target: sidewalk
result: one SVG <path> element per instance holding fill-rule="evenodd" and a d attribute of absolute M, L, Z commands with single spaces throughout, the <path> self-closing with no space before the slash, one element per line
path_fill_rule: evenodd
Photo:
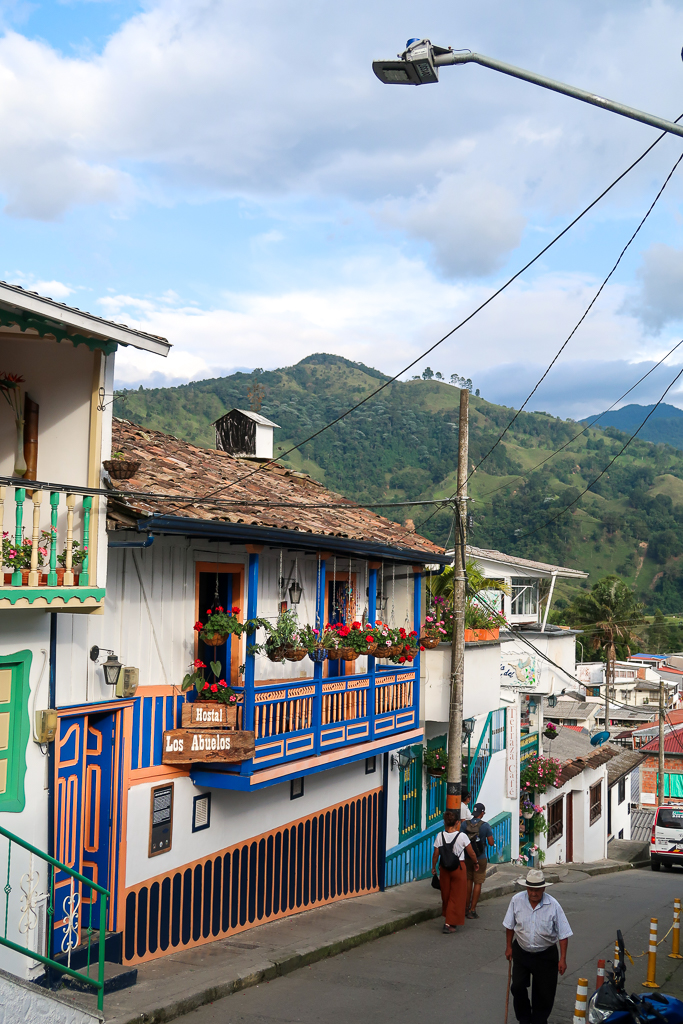
<path fill-rule="evenodd" d="M 439 894 L 432 889 L 429 879 L 389 889 L 383 892 L 353 898 L 270 923 L 185 951 L 180 951 L 138 967 L 138 983 L 134 987 L 105 996 L 104 1012 L 106 1024 L 160 1024 L 240 990 L 267 981 L 371 940 L 440 916 L 441 908 Z M 545 872 L 549 882 L 576 882 L 594 875 L 630 869 L 632 864 L 604 861 L 589 865 L 572 865 L 572 870 L 552 868 Z M 500 864 L 487 880 L 480 899 L 486 900 L 520 890 L 514 881 L 523 871 L 517 866 Z M 93 1011 L 96 998 L 64 988 L 59 993 L 61 999 L 73 1005 Z"/>

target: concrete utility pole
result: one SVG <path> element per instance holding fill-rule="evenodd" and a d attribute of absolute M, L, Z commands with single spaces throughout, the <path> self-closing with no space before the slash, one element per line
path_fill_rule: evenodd
<path fill-rule="evenodd" d="M 611 639 L 607 651 L 607 656 L 605 668 L 605 706 L 604 713 L 605 717 L 604 724 L 604 730 L 609 731 L 610 692 L 610 688 L 614 685 L 615 673 L 615 663 L 616 653 L 613 641 Z"/>
<path fill-rule="evenodd" d="M 465 647 L 466 569 L 467 480 L 468 474 L 468 411 L 469 391 L 461 388 L 460 395 L 457 494 L 454 506 L 454 541 L 453 613 L 451 665 L 450 681 L 451 687 L 449 717 L 447 789 L 446 808 L 455 812 L 456 818 L 460 818 L 462 775 L 462 733 Z"/>
<path fill-rule="evenodd" d="M 659 754 L 657 798 L 657 806 L 661 806 L 664 802 L 664 768 L 665 764 L 664 753 L 664 733 L 665 711 L 665 687 L 663 678 L 660 675 L 659 700 Z"/>

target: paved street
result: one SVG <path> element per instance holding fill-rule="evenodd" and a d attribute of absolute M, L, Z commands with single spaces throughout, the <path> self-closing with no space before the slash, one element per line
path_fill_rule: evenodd
<path fill-rule="evenodd" d="M 480 920 L 469 922 L 452 937 L 441 934 L 441 920 L 426 922 L 230 997 L 183 1017 L 185 1024 L 214 1024 L 299 1021 L 320 1024 L 356 1024 L 368 1022 L 394 1024 L 451 1024 L 454 1018 L 503 1023 L 507 966 L 501 920 L 510 898 L 505 896 L 480 905 Z M 577 977 L 586 976 L 592 985 L 598 956 L 610 957 L 617 926 L 622 928 L 628 950 L 635 956 L 646 948 L 650 916 L 659 917 L 661 937 L 671 926 L 673 897 L 683 894 L 683 871 L 653 873 L 645 868 L 556 886 L 549 890 L 564 906 L 575 934 L 569 945 L 568 974 L 560 981 L 553 1019 L 563 1024 L 571 1020 Z M 657 980 L 663 982 L 676 963 L 665 956 L 670 949 L 670 936 L 659 949 Z M 645 956 L 629 964 L 628 987 L 636 990 L 646 975 Z M 509 1022 L 514 1021 L 511 1004 Z"/>

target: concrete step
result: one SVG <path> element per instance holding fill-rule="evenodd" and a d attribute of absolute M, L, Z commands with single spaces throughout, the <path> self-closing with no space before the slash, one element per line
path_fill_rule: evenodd
<path fill-rule="evenodd" d="M 138 968 L 132 968 L 109 962 L 104 963 L 104 991 L 105 995 L 131 987 L 137 983 Z M 64 975 L 62 985 L 80 992 L 92 993 L 96 990 L 84 980 Z M 84 968 L 81 972 L 96 980 L 98 976 L 98 963 L 91 963 L 89 970 Z"/>

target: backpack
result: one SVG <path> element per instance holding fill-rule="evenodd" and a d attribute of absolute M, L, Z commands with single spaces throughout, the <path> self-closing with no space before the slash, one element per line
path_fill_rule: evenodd
<path fill-rule="evenodd" d="M 479 834 L 480 825 L 482 819 L 470 819 L 465 822 L 465 831 L 470 841 L 475 855 L 478 859 L 482 859 L 485 855 L 485 850 L 484 843 Z"/>
<path fill-rule="evenodd" d="M 450 871 L 459 869 L 460 865 L 460 857 L 455 853 L 454 848 L 458 833 L 454 833 L 453 841 L 449 843 L 446 840 L 446 833 L 442 832 L 442 845 L 440 848 L 440 865 L 443 870 Z"/>

